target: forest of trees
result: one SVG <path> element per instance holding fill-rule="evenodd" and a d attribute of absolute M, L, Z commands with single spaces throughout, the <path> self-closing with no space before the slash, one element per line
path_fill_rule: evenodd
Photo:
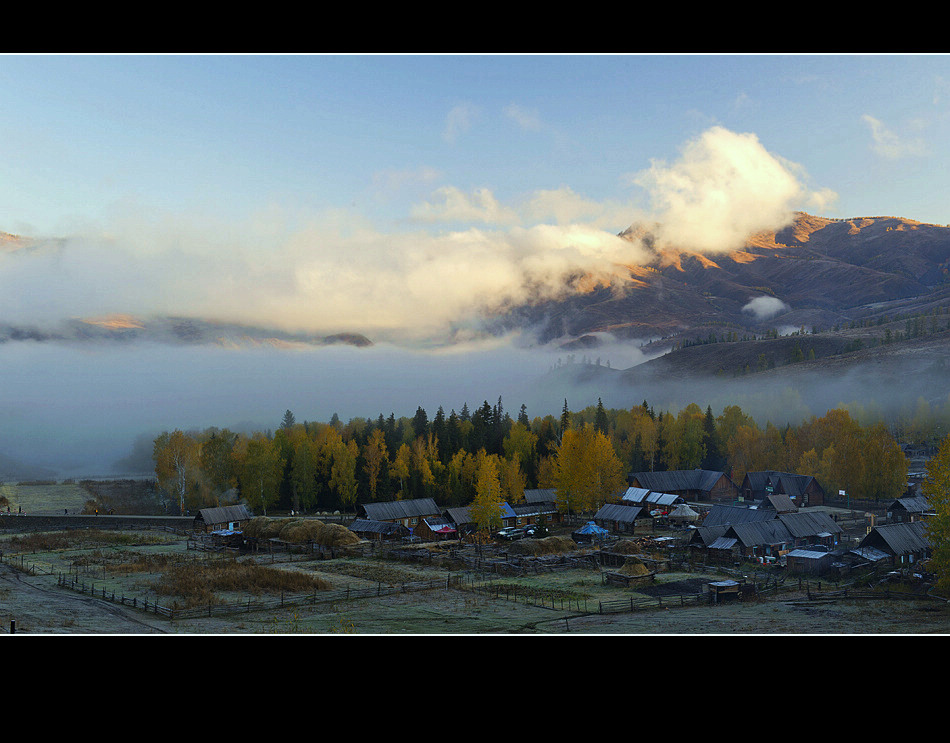
<path fill-rule="evenodd" d="M 851 497 L 884 500 L 902 495 L 909 465 L 898 442 L 929 442 L 946 426 L 947 412 L 919 402 L 917 409 L 887 424 L 860 411 L 836 408 L 795 425 L 760 425 L 738 406 L 726 406 L 718 415 L 693 403 L 676 412 L 656 411 L 645 401 L 628 409 L 607 409 L 602 403 L 572 412 L 565 399 L 561 415 L 530 418 L 524 404 L 514 417 L 498 402 L 446 413 L 440 406 L 432 417 L 420 406 L 413 417 L 355 418 L 344 424 L 335 414 L 328 422 L 300 422 L 289 409 L 275 430 L 244 434 L 216 428 L 190 432 L 165 432 L 154 440 L 153 456 L 158 484 L 169 508 L 186 511 L 244 500 L 257 513 L 335 511 L 353 512 L 356 503 L 430 497 L 443 506 L 470 506 L 490 521 L 500 502 L 519 502 L 527 488 L 556 488 L 561 510 L 589 514 L 624 488 L 627 472 L 700 468 L 724 471 L 740 484 L 746 472 L 768 469 L 816 476 L 829 495 L 845 490 Z"/>

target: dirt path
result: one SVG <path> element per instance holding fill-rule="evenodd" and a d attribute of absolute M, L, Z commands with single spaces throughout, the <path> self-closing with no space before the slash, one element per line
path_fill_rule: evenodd
<path fill-rule="evenodd" d="M 5 564 L 0 564 L 0 633 L 10 633 L 15 622 L 15 633 L 43 634 L 159 634 L 167 632 L 160 619 L 150 623 L 147 615 L 106 601 L 49 587 L 49 578 L 29 576 Z"/>

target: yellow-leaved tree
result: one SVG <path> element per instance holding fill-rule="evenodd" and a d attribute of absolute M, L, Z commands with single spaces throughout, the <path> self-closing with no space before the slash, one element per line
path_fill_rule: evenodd
<path fill-rule="evenodd" d="M 198 443 L 193 437 L 179 430 L 169 434 L 165 432 L 154 440 L 153 457 L 156 465 L 155 469 L 158 486 L 165 492 L 178 501 L 179 512 L 183 515 L 186 511 L 186 502 L 190 491 L 198 480 L 200 475 L 200 464 Z"/>
<path fill-rule="evenodd" d="M 931 566 L 937 577 L 937 588 L 942 591 L 950 591 L 950 436 L 946 436 L 936 455 L 929 460 L 926 470 L 927 474 L 922 486 L 923 492 L 935 514 L 927 520 L 926 530 L 932 547 Z"/>
<path fill-rule="evenodd" d="M 477 454 L 478 468 L 475 475 L 475 495 L 470 508 L 470 515 L 478 530 L 484 532 L 489 532 L 500 527 L 502 522 L 503 504 L 502 488 L 499 474 L 497 456 L 488 454 L 482 449 Z"/>
<path fill-rule="evenodd" d="M 589 424 L 585 425 L 565 431 L 554 459 L 552 476 L 556 492 L 556 500 L 559 511 L 569 513 L 594 511 L 607 502 L 609 498 L 622 492 L 626 485 L 623 466 L 608 437 Z"/>

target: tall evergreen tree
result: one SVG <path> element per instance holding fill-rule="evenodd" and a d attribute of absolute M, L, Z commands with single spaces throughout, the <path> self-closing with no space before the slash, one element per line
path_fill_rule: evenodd
<path fill-rule="evenodd" d="M 595 430 L 607 436 L 609 429 L 609 422 L 607 414 L 602 402 L 601 398 L 598 398 L 594 424 Z"/>

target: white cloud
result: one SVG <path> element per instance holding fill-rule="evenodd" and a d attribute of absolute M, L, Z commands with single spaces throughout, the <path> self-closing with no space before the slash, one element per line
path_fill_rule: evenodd
<path fill-rule="evenodd" d="M 468 131 L 479 112 L 479 108 L 474 104 L 465 102 L 457 105 L 452 108 L 447 115 L 443 135 L 444 140 L 450 143 L 454 143 L 460 135 Z"/>
<path fill-rule="evenodd" d="M 438 189 L 435 193 L 436 200 L 415 205 L 410 212 L 412 218 L 424 222 L 475 222 L 493 224 L 509 224 L 515 221 L 517 215 L 510 209 L 502 206 L 488 189 L 480 188 L 469 194 L 457 188 L 449 186 Z"/>
<path fill-rule="evenodd" d="M 784 301 L 772 296 L 760 296 L 751 299 L 742 309 L 743 312 L 751 314 L 759 321 L 767 320 L 778 315 L 789 311 L 790 307 Z"/>
<path fill-rule="evenodd" d="M 796 207 L 816 195 L 809 193 L 802 182 L 803 174 L 798 166 L 768 152 L 754 134 L 739 134 L 715 125 L 684 147 L 679 161 L 670 166 L 655 160 L 650 168 L 634 176 L 633 182 L 647 189 L 652 201 L 653 218 L 660 224 L 660 240 L 674 247 L 713 252 L 733 250 L 741 246 L 750 235 L 765 229 L 777 229 L 789 223 Z"/>
<path fill-rule="evenodd" d="M 361 331 L 374 338 L 440 338 L 477 319 L 482 309 L 559 296 L 568 289 L 567 279 L 583 274 L 611 282 L 654 255 L 617 235 L 639 216 L 625 204 L 595 202 L 566 187 L 533 192 L 512 203 L 502 202 L 489 188 L 467 192 L 448 185 L 411 210 L 415 229 L 384 228 L 349 210 L 336 209 L 315 216 L 269 207 L 240 224 L 207 221 L 201 214 L 167 215 L 135 205 L 104 226 L 91 225 L 60 243 L 39 250 L 0 253 L 0 316 L 11 322 L 53 322 L 66 318 L 116 314 L 192 316 L 323 333 Z M 723 250 L 738 246 L 755 230 L 784 225 L 794 201 L 808 196 L 795 167 L 766 152 L 755 137 L 713 128 L 687 146 L 680 161 L 669 167 L 655 163 L 637 181 L 650 189 L 658 211 L 649 217 L 662 224 L 662 238 L 674 245 L 705 250 Z"/>
<path fill-rule="evenodd" d="M 869 115 L 865 115 L 861 118 L 870 128 L 872 140 L 871 149 L 880 156 L 889 159 L 897 159 L 909 156 L 919 156 L 925 154 L 926 147 L 922 139 L 918 137 L 905 138 L 897 134 L 878 119 Z"/>
<path fill-rule="evenodd" d="M 541 129 L 541 119 L 536 111 L 527 109 L 517 104 L 511 104 L 505 108 L 505 114 L 514 121 L 523 129 L 530 131 L 537 131 Z"/>

